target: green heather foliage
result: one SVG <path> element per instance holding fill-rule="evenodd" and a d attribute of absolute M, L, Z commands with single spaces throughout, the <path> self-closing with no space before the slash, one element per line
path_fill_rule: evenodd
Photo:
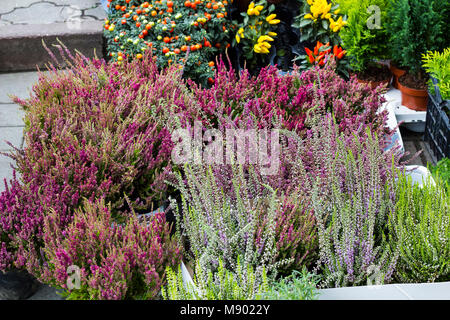
<path fill-rule="evenodd" d="M 450 188 L 450 159 L 448 158 L 442 158 L 436 165 L 431 167 L 430 170 L 433 175 L 436 179 L 438 178 L 442 179 L 443 183 L 447 188 L 447 189 Z"/>
<path fill-rule="evenodd" d="M 301 272 L 294 270 L 290 276 L 281 279 L 269 284 L 267 291 L 258 296 L 258 299 L 271 300 L 316 300 L 319 294 L 317 287 L 320 280 L 320 277 L 312 273 L 309 273 L 306 268 L 303 268 Z"/>
<path fill-rule="evenodd" d="M 437 176 L 434 180 L 429 176 L 422 187 L 412 181 L 411 177 L 400 175 L 397 186 L 395 207 L 391 208 L 388 225 L 390 233 L 389 242 L 392 247 L 400 253 L 395 277 L 401 282 L 425 282 L 450 281 L 450 196 L 441 179 Z"/>
<path fill-rule="evenodd" d="M 254 299 L 268 289 L 268 279 L 264 268 L 261 274 L 256 274 L 251 266 L 244 269 L 238 257 L 235 272 L 231 272 L 224 267 L 223 261 L 219 258 L 219 263 L 216 273 L 204 268 L 198 261 L 195 265 L 195 273 L 193 279 L 193 283 L 187 282 L 183 283 L 181 268 L 178 269 L 178 273 L 175 273 L 169 266 L 166 271 L 168 283 L 166 288 L 162 288 L 162 294 L 164 299 L 175 300 L 249 300 Z"/>
<path fill-rule="evenodd" d="M 364 72 L 371 65 L 373 65 L 373 60 L 386 58 L 388 42 L 388 38 L 385 25 L 386 27 L 387 12 L 389 4 L 389 0 L 353 0 L 351 1 L 346 1 L 346 5 L 348 17 L 348 23 L 347 27 L 341 30 L 340 34 L 343 43 L 343 47 L 347 52 L 350 59 L 350 64 L 353 70 L 359 72 Z M 380 13 L 379 28 L 369 28 L 368 23 L 375 24 L 377 21 L 372 18 L 374 11 L 367 10 L 372 5 L 380 7 Z"/>
<path fill-rule="evenodd" d="M 449 17 L 442 14 L 444 2 L 446 2 L 448 8 L 448 1 L 429 0 L 393 0 L 389 12 L 389 18 L 387 26 L 387 30 L 390 37 L 389 41 L 390 55 L 393 61 L 399 66 L 408 68 L 412 72 L 417 74 L 422 71 L 422 55 L 428 51 L 442 50 L 447 44 L 445 39 L 449 35 L 444 35 L 445 25 L 448 24 L 445 19 Z"/>

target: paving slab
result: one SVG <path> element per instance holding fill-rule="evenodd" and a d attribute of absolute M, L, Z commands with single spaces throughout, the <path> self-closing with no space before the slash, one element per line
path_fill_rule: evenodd
<path fill-rule="evenodd" d="M 65 6 L 72 6 L 83 10 L 98 6 L 101 2 L 98 0 L 2 0 L 0 8 L 0 15 L 12 12 L 20 8 L 27 8 L 35 4 L 44 2 L 51 3 L 55 5 L 60 7 Z"/>
<path fill-rule="evenodd" d="M 12 73 L 0 74 L 0 104 L 11 104 L 11 100 L 8 95 L 15 95 L 22 99 L 30 97 L 31 90 L 33 85 L 38 81 L 38 73 L 34 71 L 35 72 L 24 72 Z"/>
<path fill-rule="evenodd" d="M 1 154 L 0 155 L 0 193 L 5 190 L 5 186 L 4 179 L 8 180 L 7 181 L 7 182 L 13 178 L 13 168 L 10 166 L 13 164 L 13 160 L 10 158 Z"/>
<path fill-rule="evenodd" d="M 23 120 L 25 113 L 24 111 L 19 105 L 15 104 L 0 104 L 0 127 L 11 126 L 24 126 L 24 120 Z"/>
<path fill-rule="evenodd" d="M 10 142 L 13 146 L 17 148 L 21 148 L 22 144 L 23 135 L 23 131 L 24 127 L 19 126 L 17 127 L 0 127 L 0 151 L 8 151 L 13 150 L 12 147 L 6 142 Z"/>

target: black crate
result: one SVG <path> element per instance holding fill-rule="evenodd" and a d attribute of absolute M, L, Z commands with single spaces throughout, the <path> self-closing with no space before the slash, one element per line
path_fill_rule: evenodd
<path fill-rule="evenodd" d="M 435 84 L 436 95 L 429 94 L 429 101 L 427 109 L 425 133 L 424 138 L 430 145 L 431 149 L 438 161 L 445 157 L 450 158 L 450 124 L 449 122 L 450 100 L 442 100 L 439 90 Z"/>

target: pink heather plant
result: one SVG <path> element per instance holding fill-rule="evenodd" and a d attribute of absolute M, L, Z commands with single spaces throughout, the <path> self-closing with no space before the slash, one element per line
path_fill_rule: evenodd
<path fill-rule="evenodd" d="M 212 124 L 216 126 L 221 126 L 220 116 L 229 115 L 234 122 L 242 127 L 247 127 L 247 121 L 256 119 L 257 128 L 271 128 L 275 126 L 281 128 L 294 131 L 303 135 L 317 119 L 328 113 L 332 113 L 339 124 L 340 131 L 351 135 L 351 129 L 356 125 L 370 127 L 383 140 L 385 134 L 391 134 L 390 130 L 386 127 L 387 111 L 378 112 L 385 101 L 381 94 L 385 89 L 381 87 L 372 90 L 368 85 L 358 83 L 355 77 L 346 82 L 336 74 L 332 61 L 323 68 L 316 67 L 301 73 L 297 67 L 291 74 L 281 75 L 275 66 L 270 66 L 263 68 L 257 77 L 251 77 L 248 71 L 244 69 L 238 77 L 234 70 L 226 68 L 224 63 L 220 61 L 217 65 L 217 69 L 214 86 L 208 89 L 204 89 L 192 81 L 188 80 L 198 102 Z"/>
<path fill-rule="evenodd" d="M 123 195 L 128 196 L 133 207 L 138 213 L 148 212 L 162 204 L 170 191 L 164 181 L 171 167 L 170 157 L 173 146 L 170 132 L 174 113 L 179 115 L 177 119 L 183 124 L 192 117 L 197 117 L 194 101 L 183 84 L 179 71 L 174 68 L 159 72 L 151 56 L 146 54 L 143 61 L 126 62 L 121 66 L 95 59 L 91 60 L 77 54 L 75 58 L 61 48 L 61 54 L 71 69 L 59 70 L 51 65 L 48 73 L 40 73 L 39 82 L 34 87 L 32 96 L 29 100 L 14 99 L 26 110 L 25 123 L 24 150 L 16 150 L 13 155 L 21 180 L 13 179 L 0 196 L 0 266 L 2 270 L 12 268 L 24 268 L 29 255 L 38 254 L 43 244 L 42 221 L 51 209 L 57 213 L 56 222 L 62 229 L 72 221 L 75 210 L 82 205 L 81 198 L 93 200 L 104 197 L 107 203 L 111 203 L 111 213 L 116 220 L 121 221 L 129 210 Z"/>
<path fill-rule="evenodd" d="M 32 266 L 33 272 L 41 282 L 49 284 L 64 290 L 69 299 L 152 299 L 158 296 L 161 286 L 165 280 L 165 270 L 166 266 L 177 267 L 181 258 L 181 251 L 176 238 L 171 238 L 169 225 L 165 220 L 165 214 L 160 212 L 140 223 L 134 215 L 130 215 L 124 225 L 117 224 L 112 217 L 110 208 L 105 205 L 104 200 L 98 200 L 94 203 L 87 201 L 83 204 L 84 209 L 75 212 L 73 221 L 64 229 L 60 229 L 58 221 L 59 217 L 57 212 L 52 209 L 44 219 L 43 228 L 43 238 L 45 245 L 41 252 L 42 266 L 36 261 L 28 261 L 27 265 Z M 81 271 L 81 289 L 71 289 L 67 287 L 67 269 L 72 265 L 79 267 Z"/>

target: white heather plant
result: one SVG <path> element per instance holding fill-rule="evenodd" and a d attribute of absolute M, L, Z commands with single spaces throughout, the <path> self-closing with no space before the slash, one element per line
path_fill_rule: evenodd
<path fill-rule="evenodd" d="M 290 263 L 292 259 L 284 259 L 276 262 L 277 252 L 275 234 L 277 211 L 280 207 L 280 202 L 274 190 L 269 187 L 259 188 L 254 184 L 256 180 L 251 178 L 254 170 L 249 166 L 247 178 L 242 166 L 232 165 L 233 199 L 223 191 L 210 167 L 201 165 L 197 166 L 185 165 L 183 175 L 177 174 L 178 183 L 177 187 L 182 196 L 181 213 L 176 203 L 172 202 L 178 224 L 178 230 L 186 239 L 192 255 L 191 259 L 200 264 L 202 268 L 216 272 L 222 260 L 223 267 L 234 274 L 238 274 L 241 266 L 245 277 L 248 269 L 254 268 L 255 286 L 259 286 L 263 280 L 263 273 L 267 272 L 274 279 L 278 268 L 284 264 Z M 267 221 L 262 229 L 260 225 L 262 221 Z"/>
<path fill-rule="evenodd" d="M 396 192 L 396 203 L 389 216 L 389 223 L 390 237 L 389 242 L 394 249 L 399 250 L 400 255 L 395 276 L 402 282 L 425 282 L 450 281 L 450 199 L 449 194 L 440 178 L 436 177 L 434 182 L 429 176 L 422 187 L 412 182 L 411 178 L 401 174 L 398 180 Z"/>
<path fill-rule="evenodd" d="M 394 176 L 385 177 L 385 184 L 381 180 L 382 174 L 391 174 L 393 170 L 386 170 L 387 164 L 376 137 L 367 130 L 365 139 L 353 136 L 354 152 L 345 146 L 349 144 L 344 142 L 345 136 L 336 136 L 336 150 L 327 160 L 326 164 L 328 175 L 325 182 L 319 177 L 313 182 L 312 191 L 312 205 L 317 219 L 320 254 L 318 266 L 323 271 L 324 277 L 320 287 L 335 287 L 388 283 L 392 278 L 398 254 L 391 251 L 384 238 L 388 214 L 393 206 L 392 195 Z M 327 129 L 320 129 L 326 134 Z"/>

